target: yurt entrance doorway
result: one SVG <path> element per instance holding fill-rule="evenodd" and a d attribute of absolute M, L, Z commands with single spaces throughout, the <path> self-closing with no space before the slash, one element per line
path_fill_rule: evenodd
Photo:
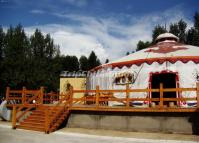
<path fill-rule="evenodd" d="M 151 88 L 154 89 L 160 88 L 160 83 L 163 83 L 163 88 L 176 88 L 177 83 L 176 85 L 177 80 L 176 82 L 177 77 L 176 73 L 156 73 L 151 75 Z M 176 98 L 177 96 L 176 92 L 164 92 L 164 98 Z M 159 98 L 160 96 L 161 95 L 157 92 L 152 92 L 151 95 L 152 98 Z M 169 101 L 165 101 L 164 104 L 165 105 L 169 106 Z M 175 102 L 172 102 L 176 105 L 177 104 L 176 100 Z M 159 102 L 156 102 L 156 106 L 158 103 Z"/>

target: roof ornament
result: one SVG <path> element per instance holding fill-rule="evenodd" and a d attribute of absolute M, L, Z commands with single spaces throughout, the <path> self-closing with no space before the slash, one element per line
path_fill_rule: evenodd
<path fill-rule="evenodd" d="M 171 33 L 162 33 L 164 34 L 160 34 L 155 40 L 156 44 L 157 43 L 165 41 L 173 41 L 178 42 L 179 40 L 179 38 L 173 34 Z"/>

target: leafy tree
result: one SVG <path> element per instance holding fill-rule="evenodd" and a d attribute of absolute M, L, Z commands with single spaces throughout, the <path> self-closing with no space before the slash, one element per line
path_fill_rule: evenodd
<path fill-rule="evenodd" d="M 11 26 L 8 30 L 5 37 L 5 47 L 4 52 L 5 56 L 4 63 L 5 66 L 4 67 L 5 69 L 3 74 L 4 80 L 8 83 L 6 84 L 12 87 L 21 88 L 22 86 L 26 84 L 27 80 L 27 74 L 26 76 L 27 70 L 26 72 L 27 66 L 27 62 L 29 46 L 29 42 L 27 37 L 21 25 L 18 25 L 14 28 Z"/>
<path fill-rule="evenodd" d="M 193 41 L 192 40 L 193 43 L 192 44 L 196 46 L 199 46 L 199 14 L 197 11 L 194 16 L 194 28 Z"/>
<path fill-rule="evenodd" d="M 0 63 L 2 61 L 3 55 L 3 50 L 4 44 L 5 32 L 4 34 L 3 29 L 0 25 Z"/>
<path fill-rule="evenodd" d="M 62 59 L 63 70 L 72 72 L 73 71 L 78 71 L 79 69 L 79 62 L 77 57 L 76 56 L 72 56 L 66 55 L 68 56 L 63 56 Z"/>
<path fill-rule="evenodd" d="M 109 63 L 109 59 L 106 59 L 105 63 Z"/>
<path fill-rule="evenodd" d="M 4 85 L 3 87 L 4 84 L 2 79 L 3 77 L 2 78 L 3 66 L 3 54 L 4 46 L 5 32 L 4 34 L 3 29 L 0 25 L 0 86 L 1 84 L 0 92 L 0 96 L 4 94 L 1 93 L 3 93 L 5 89 L 3 89 Z"/>
<path fill-rule="evenodd" d="M 159 35 L 164 33 L 168 31 L 162 26 L 158 25 L 156 26 L 155 27 L 152 33 L 153 33 L 152 36 L 152 40 L 154 44 L 155 42 L 155 40 Z"/>
<path fill-rule="evenodd" d="M 88 66 L 89 68 L 88 61 L 88 60 L 86 56 L 81 56 L 79 60 L 80 68 L 82 71 L 88 71 Z"/>
<path fill-rule="evenodd" d="M 140 40 L 137 44 L 136 52 L 137 51 L 138 51 L 146 48 L 150 46 L 151 44 L 152 43 L 148 41 L 144 42 Z"/>
<path fill-rule="evenodd" d="M 186 44 L 194 45 L 193 44 L 193 38 L 195 31 L 194 27 L 193 29 L 192 27 L 191 30 L 190 28 L 186 34 Z"/>
<path fill-rule="evenodd" d="M 197 30 L 199 30 L 199 13 L 197 11 L 194 16 L 194 28 Z"/>
<path fill-rule="evenodd" d="M 60 72 L 61 64 L 62 63 L 55 63 L 55 61 L 59 62 L 62 60 L 57 60 L 57 57 L 59 57 L 59 46 L 55 45 L 52 38 L 51 38 L 49 34 L 48 33 L 45 37 L 37 28 L 34 33 L 30 38 L 30 42 L 31 54 L 29 64 L 30 62 L 29 66 L 32 65 L 29 68 L 31 72 L 30 71 L 29 78 L 30 76 L 29 81 L 30 85 L 34 88 L 36 88 L 40 86 L 45 86 L 47 90 L 54 90 L 59 87 L 54 85 L 55 82 L 56 84 L 59 79 L 59 75 L 58 72 Z"/>
<path fill-rule="evenodd" d="M 186 39 L 186 28 L 187 26 L 186 21 L 185 23 L 182 19 L 178 22 L 179 32 L 179 36 L 178 34 L 179 40 L 180 42 L 185 43 Z"/>
<path fill-rule="evenodd" d="M 127 52 L 126 55 L 129 55 L 131 53 Z"/>
<path fill-rule="evenodd" d="M 169 32 L 175 35 L 176 36 L 178 36 L 180 31 L 179 32 L 179 27 L 177 23 L 173 23 L 175 24 L 170 24 L 170 28 Z"/>
<path fill-rule="evenodd" d="M 100 61 L 95 54 L 94 51 L 92 51 L 88 58 L 89 70 L 100 65 L 101 64 Z"/>
<path fill-rule="evenodd" d="M 198 30 L 194 30 L 193 38 L 192 45 L 199 46 L 199 31 Z"/>

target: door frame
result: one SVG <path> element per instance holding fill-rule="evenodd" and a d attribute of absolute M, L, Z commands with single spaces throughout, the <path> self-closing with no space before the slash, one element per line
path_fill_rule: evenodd
<path fill-rule="evenodd" d="M 152 76 L 155 74 L 169 74 L 169 73 L 177 75 L 176 76 L 176 80 L 175 78 L 176 82 L 176 88 L 179 88 L 180 87 L 179 80 L 179 73 L 178 72 L 174 72 L 169 70 L 163 70 L 159 72 L 150 72 L 149 75 L 148 88 L 151 89 L 152 87 Z M 176 98 L 181 98 L 182 97 L 182 93 L 179 91 L 177 91 L 176 94 Z M 177 101 L 177 105 L 180 106 L 182 104 L 186 104 L 181 102 L 182 101 Z M 152 94 L 150 91 L 148 94 L 149 99 L 150 98 L 152 98 Z M 151 101 L 148 102 L 151 103 Z"/>

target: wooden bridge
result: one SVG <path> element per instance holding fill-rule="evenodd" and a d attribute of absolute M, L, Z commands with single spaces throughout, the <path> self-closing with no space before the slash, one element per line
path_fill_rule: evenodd
<path fill-rule="evenodd" d="M 160 89 L 130 89 L 128 84 L 125 89 L 119 90 L 100 90 L 99 86 L 96 86 L 96 90 L 76 90 L 71 87 L 69 91 L 65 94 L 44 93 L 44 88 L 42 87 L 38 90 L 27 90 L 25 87 L 21 90 L 11 90 L 8 86 L 6 93 L 7 106 L 10 108 L 13 108 L 12 122 L 12 126 L 14 129 L 19 128 L 41 131 L 48 133 L 52 132 L 58 129 L 63 122 L 67 119 L 71 111 L 76 110 L 83 111 L 92 111 L 123 112 L 199 112 L 199 83 L 197 83 L 195 88 L 163 88 L 163 84 L 160 84 Z M 178 93 L 187 92 L 191 92 L 195 92 L 196 97 L 192 98 L 185 98 L 181 97 L 175 98 L 165 98 L 163 93 L 170 92 L 174 92 Z M 159 98 L 131 98 L 130 95 L 132 93 L 152 93 L 154 92 L 159 93 Z M 195 101 L 197 105 L 193 106 L 187 107 L 186 108 L 181 106 L 180 102 L 185 102 L 188 101 Z M 134 101 L 142 101 L 147 103 L 146 106 L 137 107 L 131 104 Z M 121 106 L 110 106 L 107 104 L 111 101 L 115 101 L 123 104 Z M 125 94 L 125 98 L 117 98 L 113 95 L 116 93 L 121 93 Z M 76 94 L 79 93 L 83 93 L 83 97 L 77 97 Z M 177 103 L 175 104 L 169 104 L 171 103 Z"/>

